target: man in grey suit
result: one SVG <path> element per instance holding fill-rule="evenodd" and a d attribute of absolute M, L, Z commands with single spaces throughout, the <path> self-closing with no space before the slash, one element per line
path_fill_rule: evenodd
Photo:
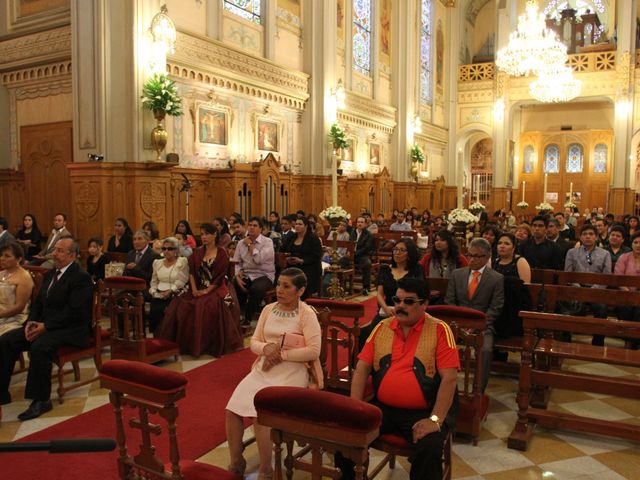
<path fill-rule="evenodd" d="M 53 254 L 57 241 L 63 238 L 72 237 L 71 232 L 66 227 L 67 216 L 63 213 L 57 213 L 54 217 L 52 230 L 45 245 L 39 254 L 34 256 L 31 264 L 39 265 L 46 268 L 52 268 L 54 265 Z"/>
<path fill-rule="evenodd" d="M 466 307 L 485 312 L 487 319 L 487 328 L 484 332 L 483 355 L 483 367 L 482 390 L 484 391 L 488 383 L 493 351 L 493 325 L 500 314 L 504 303 L 504 285 L 503 276 L 488 267 L 491 251 L 491 245 L 483 238 L 475 238 L 470 244 L 467 255 L 470 265 L 455 270 L 450 278 L 445 302 L 446 304 Z"/>
<path fill-rule="evenodd" d="M 15 238 L 8 230 L 8 221 L 4 217 L 0 217 L 0 249 L 5 246 L 12 242 L 15 242 Z"/>

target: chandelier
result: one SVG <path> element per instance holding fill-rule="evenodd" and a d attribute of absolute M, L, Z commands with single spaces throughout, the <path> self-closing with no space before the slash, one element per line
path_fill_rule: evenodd
<path fill-rule="evenodd" d="M 174 53 L 174 47 L 176 39 L 176 31 L 174 23 L 168 15 L 168 10 L 166 5 L 162 5 L 160 11 L 153 18 L 149 30 L 154 44 L 160 46 L 167 53 Z"/>
<path fill-rule="evenodd" d="M 544 103 L 552 103 L 567 102 L 579 95 L 581 91 L 581 81 L 574 78 L 572 68 L 564 66 L 548 68 L 541 72 L 537 80 L 532 81 L 529 86 L 529 90 L 532 97 Z"/>
<path fill-rule="evenodd" d="M 550 65 L 564 65 L 567 61 L 567 47 L 558 40 L 555 32 L 546 28 L 545 17 L 540 11 L 536 0 L 528 0 L 525 13 L 518 18 L 518 25 L 516 30 L 510 34 L 508 45 L 499 50 L 497 54 L 496 64 L 500 70 L 514 76 L 528 76 L 532 74 L 536 75 Z"/>

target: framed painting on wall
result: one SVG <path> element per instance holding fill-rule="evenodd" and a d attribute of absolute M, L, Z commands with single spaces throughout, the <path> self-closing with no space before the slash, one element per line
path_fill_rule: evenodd
<path fill-rule="evenodd" d="M 347 141 L 348 145 L 349 146 L 344 149 L 343 150 L 343 160 L 349 162 L 354 162 L 355 160 L 355 153 L 356 139 L 354 138 L 348 138 Z"/>
<path fill-rule="evenodd" d="M 379 165 L 380 163 L 380 155 L 381 151 L 380 144 L 373 143 L 369 143 L 369 163 L 373 165 Z"/>
<path fill-rule="evenodd" d="M 228 145 L 228 122 L 229 116 L 226 110 L 203 105 L 199 105 L 197 111 L 197 141 L 199 144 L 212 145 Z"/>
<path fill-rule="evenodd" d="M 279 152 L 280 148 L 279 136 L 280 134 L 280 122 L 268 119 L 264 119 L 258 118 L 256 128 L 256 142 L 258 150 L 272 152 Z"/>

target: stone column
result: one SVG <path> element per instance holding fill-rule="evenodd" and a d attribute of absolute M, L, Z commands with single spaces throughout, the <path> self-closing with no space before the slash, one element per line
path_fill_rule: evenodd
<path fill-rule="evenodd" d="M 392 31 L 396 32 L 392 46 L 392 87 L 391 100 L 397 111 L 397 127 L 392 141 L 391 152 L 390 173 L 396 181 L 406 181 L 410 179 L 410 168 L 409 153 L 413 140 L 413 119 L 417 111 L 418 93 L 418 38 L 416 29 L 419 12 L 417 8 L 418 1 L 407 1 L 403 8 L 394 8 L 392 12 Z"/>
<path fill-rule="evenodd" d="M 222 40 L 223 32 L 222 34 L 223 12 L 222 2 L 219 0 L 207 0 L 206 11 L 207 36 L 212 39 L 217 40 Z"/>
<path fill-rule="evenodd" d="M 328 146 L 328 132 L 332 123 L 336 120 L 335 100 L 330 92 L 337 85 L 336 72 L 336 44 L 337 30 L 336 21 L 337 11 L 336 2 L 329 2 L 310 0 L 303 0 L 303 9 L 305 13 L 304 44 L 304 71 L 310 74 L 310 99 L 303 115 L 303 123 L 302 174 L 327 174 L 331 172 L 330 161 L 330 152 Z"/>
<path fill-rule="evenodd" d="M 275 1 L 268 1 L 263 5 L 265 22 L 264 25 L 264 42 L 265 48 L 264 57 L 270 60 L 275 60 L 275 50 L 277 39 L 277 28 L 276 24 L 277 18 L 277 6 Z"/>
<path fill-rule="evenodd" d="M 457 198 L 456 207 L 461 207 L 463 203 L 462 198 L 464 186 L 463 182 L 464 156 L 457 149 L 457 136 L 458 124 L 457 120 L 458 70 L 460 62 L 459 54 L 461 21 L 464 12 L 460 9 L 448 8 L 447 13 L 447 36 L 445 44 L 450 46 L 446 51 L 445 58 L 447 63 L 446 68 L 445 104 L 445 115 L 448 131 L 448 143 L 445 158 L 445 164 L 441 170 L 444 174 L 447 185 L 457 185 Z"/>

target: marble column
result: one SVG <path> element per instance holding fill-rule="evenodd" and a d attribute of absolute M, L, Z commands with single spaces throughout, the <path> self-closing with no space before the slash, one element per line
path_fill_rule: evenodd
<path fill-rule="evenodd" d="M 463 193 L 464 185 L 463 178 L 464 164 L 464 155 L 458 150 L 457 141 L 458 122 L 456 112 L 458 89 L 458 70 L 460 62 L 458 48 L 447 48 L 445 56 L 447 74 L 444 76 L 447 80 L 445 87 L 445 117 L 448 129 L 448 142 L 443 171 L 447 184 L 457 185 L 457 198 L 456 207 L 463 207 Z M 447 22 L 448 26 L 445 44 L 452 46 L 459 46 L 461 39 L 460 31 L 461 27 L 461 19 L 464 15 L 462 9 L 448 8 L 447 13 Z"/>

